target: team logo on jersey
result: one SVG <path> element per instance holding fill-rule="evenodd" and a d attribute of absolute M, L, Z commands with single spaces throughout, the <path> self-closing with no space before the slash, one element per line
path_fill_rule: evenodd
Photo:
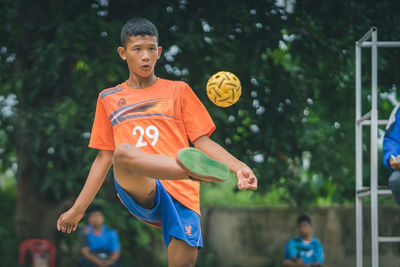
<path fill-rule="evenodd" d="M 156 111 L 155 108 L 157 106 L 161 103 L 160 99 L 152 99 L 143 101 L 125 106 L 119 108 L 110 115 L 109 117 L 112 126 L 113 126 L 128 119 L 140 117 L 140 118 L 147 117 L 153 117 L 157 116 L 160 117 L 166 117 L 173 118 L 173 116 L 167 115 Z M 152 110 L 155 112 L 151 112 L 148 111 Z M 148 114 L 144 113 L 144 112 L 149 112 Z"/>
<path fill-rule="evenodd" d="M 190 225 L 186 226 L 185 227 L 185 233 L 190 236 L 192 235 L 191 232 L 192 226 Z"/>
<path fill-rule="evenodd" d="M 118 102 L 118 106 L 122 106 L 126 104 L 126 102 L 125 98 L 120 98 Z"/>

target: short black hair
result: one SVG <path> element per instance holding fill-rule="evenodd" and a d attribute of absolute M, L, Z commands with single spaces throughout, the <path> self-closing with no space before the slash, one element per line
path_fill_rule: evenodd
<path fill-rule="evenodd" d="M 86 211 L 87 216 L 88 216 L 92 213 L 95 212 L 99 212 L 103 213 L 103 210 L 101 206 L 96 204 L 92 204 Z"/>
<path fill-rule="evenodd" d="M 157 44 L 159 40 L 159 37 L 157 29 L 153 23 L 149 20 L 141 17 L 134 17 L 126 22 L 121 31 L 121 43 L 125 48 L 127 40 L 131 36 L 144 36 L 146 35 L 151 36 L 155 36 L 157 40 Z"/>
<path fill-rule="evenodd" d="M 311 219 L 308 215 L 304 214 L 300 215 L 297 219 L 297 225 L 298 227 L 301 223 L 306 222 L 310 224 L 311 226 Z"/>

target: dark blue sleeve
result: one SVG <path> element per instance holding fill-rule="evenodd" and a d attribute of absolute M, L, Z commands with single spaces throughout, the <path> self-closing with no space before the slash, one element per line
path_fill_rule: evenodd
<path fill-rule="evenodd" d="M 317 238 L 315 244 L 314 263 L 315 262 L 319 262 L 317 263 L 323 264 L 324 262 L 324 255 L 323 248 L 319 240 Z"/>
<path fill-rule="evenodd" d="M 120 248 L 120 243 L 118 235 L 116 231 L 112 230 L 111 237 L 111 251 L 114 252 L 122 250 Z"/>
<path fill-rule="evenodd" d="M 400 154 L 400 112 L 398 112 L 399 108 L 399 106 L 397 106 L 393 111 L 390 117 L 388 125 L 386 129 L 383 145 L 383 162 L 385 166 L 389 169 L 391 169 L 390 165 L 389 164 L 389 160 L 391 156 L 392 155 L 396 157 Z"/>

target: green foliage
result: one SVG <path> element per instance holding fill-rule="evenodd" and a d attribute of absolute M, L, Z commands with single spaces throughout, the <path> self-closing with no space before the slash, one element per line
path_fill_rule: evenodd
<path fill-rule="evenodd" d="M 262 193 L 251 191 L 237 191 L 237 181 L 234 179 L 230 179 L 224 183 L 214 184 L 205 183 L 201 184 L 201 202 L 203 206 L 216 206 L 220 205 L 229 206 L 271 206 L 282 205 L 302 208 L 310 206 L 323 206 L 332 205 L 339 202 L 348 203 L 350 202 L 341 200 L 337 190 L 338 185 L 329 180 L 327 181 L 323 180 L 323 175 L 311 171 L 308 166 L 303 166 L 298 174 L 299 180 L 288 179 L 282 176 L 275 184 L 272 184 L 266 193 Z M 311 160 L 311 153 L 305 152 L 302 157 L 302 161 L 308 164 Z M 293 196 L 298 196 L 294 201 Z M 297 168 L 293 164 L 291 168 Z"/>
<path fill-rule="evenodd" d="M 4 184 L 0 188 L 0 240 L 3 240 L 0 243 L 0 249 L 2 256 L 0 266 L 14 266 L 18 255 L 18 249 L 15 228 L 14 219 L 16 212 L 16 188 L 15 183 L 12 182 L 11 178 L 14 178 L 9 174 L 7 175 L 0 175 L 0 182 Z"/>
<path fill-rule="evenodd" d="M 317 1 L 302 1 L 297 2 L 290 32 L 297 36 L 291 47 L 290 52 L 295 58 L 298 63 L 300 70 L 295 77 L 299 86 L 307 92 L 307 97 L 313 100 L 313 104 L 308 106 L 306 110 L 308 115 L 303 122 L 303 134 L 298 138 L 302 150 L 311 152 L 312 158 L 310 169 L 318 175 L 325 181 L 329 181 L 337 185 L 334 201 L 340 203 L 353 200 L 354 192 L 354 108 L 355 104 L 354 89 L 354 44 L 371 26 L 378 26 L 379 40 L 399 40 L 399 23 L 395 23 L 392 18 L 383 15 L 399 7 L 398 2 L 384 1 L 382 5 L 372 1 L 333 1 L 322 4 Z M 398 83 L 398 71 L 388 66 L 394 66 L 399 58 L 399 49 L 379 49 L 379 91 L 388 91 L 393 85 Z M 363 113 L 369 112 L 370 103 L 367 97 L 370 93 L 370 62 L 368 49 L 363 49 Z M 394 106 L 380 102 L 380 119 L 386 119 Z M 387 173 L 381 164 L 380 168 L 382 184 L 387 184 Z M 368 169 L 369 152 L 366 148 L 364 159 Z M 366 128 L 364 134 L 368 134 L 369 128 Z M 368 144 L 368 139 L 365 135 L 365 144 Z"/>

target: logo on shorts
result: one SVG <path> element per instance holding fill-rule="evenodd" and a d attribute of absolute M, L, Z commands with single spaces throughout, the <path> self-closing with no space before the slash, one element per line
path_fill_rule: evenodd
<path fill-rule="evenodd" d="M 192 226 L 190 225 L 186 226 L 185 227 L 185 233 L 190 236 L 192 235 L 191 232 Z"/>
<path fill-rule="evenodd" d="M 126 102 L 125 98 L 120 98 L 118 102 L 118 106 L 121 106 L 126 104 Z"/>

